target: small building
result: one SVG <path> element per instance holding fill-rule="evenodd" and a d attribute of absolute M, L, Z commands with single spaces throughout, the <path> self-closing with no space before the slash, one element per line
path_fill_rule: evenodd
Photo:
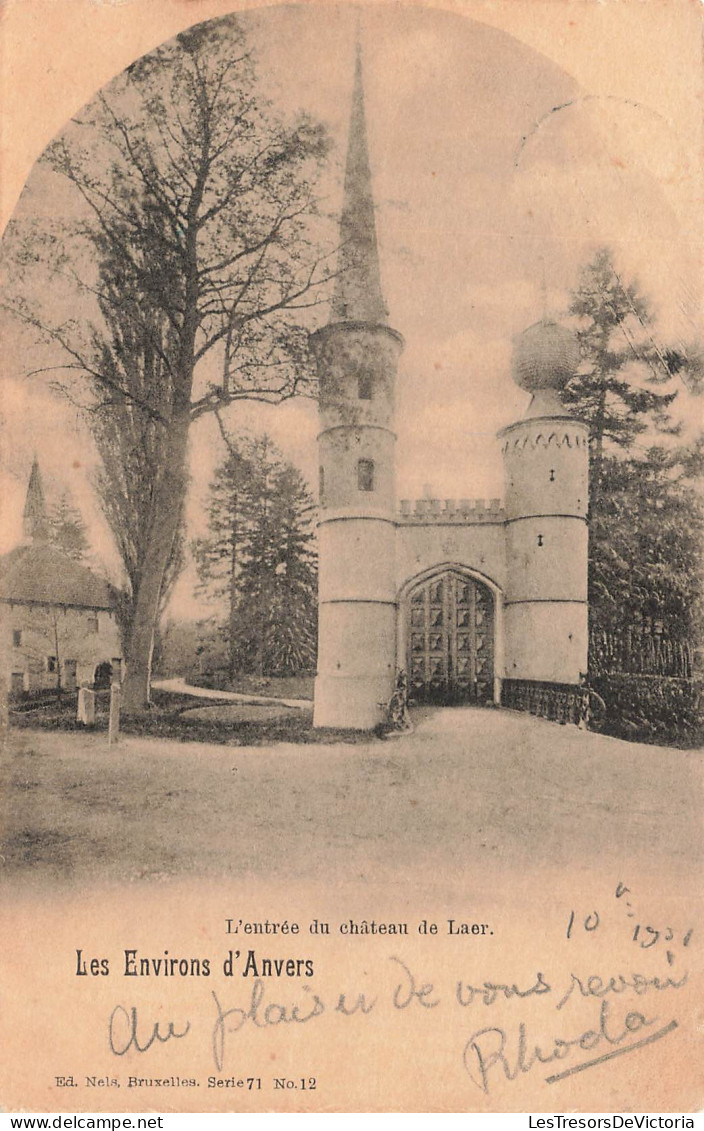
<path fill-rule="evenodd" d="M 5 654 L 11 695 L 60 688 L 71 692 L 79 686 L 108 686 L 113 678 L 120 679 L 122 663 L 120 634 L 114 596 L 109 584 L 89 569 L 66 555 L 50 541 L 50 529 L 39 467 L 36 458 L 31 471 L 23 517 L 23 542 L 0 559 L 0 611 L 2 615 L 3 650 Z"/>

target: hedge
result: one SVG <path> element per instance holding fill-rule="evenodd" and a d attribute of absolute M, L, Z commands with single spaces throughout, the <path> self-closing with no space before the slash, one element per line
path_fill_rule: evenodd
<path fill-rule="evenodd" d="M 651 743 L 690 746 L 704 744 L 704 680 L 676 678 L 653 675 L 612 673 L 590 676 L 589 685 L 604 701 L 606 714 L 599 728 L 602 732 L 631 740 Z"/>

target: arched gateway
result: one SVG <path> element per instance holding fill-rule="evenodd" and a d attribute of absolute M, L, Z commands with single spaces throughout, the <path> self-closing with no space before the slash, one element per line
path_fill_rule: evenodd
<path fill-rule="evenodd" d="M 403 615 L 405 619 L 405 651 L 410 694 L 416 701 L 449 704 L 490 702 L 494 699 L 495 627 L 495 601 L 490 588 L 457 568 L 449 568 L 411 585 L 403 603 Z"/>

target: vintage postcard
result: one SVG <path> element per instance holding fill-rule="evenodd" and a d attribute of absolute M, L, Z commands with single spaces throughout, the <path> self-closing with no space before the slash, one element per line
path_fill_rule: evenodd
<path fill-rule="evenodd" d="M 661 1112 L 682 1129 L 704 1105 L 701 889 L 704 738 L 702 184 L 702 6 L 688 0 L 457 0 L 453 3 L 236 4 L 223 0 L 6 0 L 0 21 L 3 384 L 0 577 L 2 692 L 2 1110 L 16 1112 Z"/>

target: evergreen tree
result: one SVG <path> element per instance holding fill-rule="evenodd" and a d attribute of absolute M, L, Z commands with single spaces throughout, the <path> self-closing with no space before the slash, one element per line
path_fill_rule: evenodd
<path fill-rule="evenodd" d="M 228 639 L 230 677 L 242 670 L 262 675 L 291 675 L 310 668 L 315 662 L 317 587 L 316 560 L 313 529 L 314 503 L 300 471 L 285 461 L 267 436 L 230 446 L 227 458 L 217 470 L 211 489 L 210 536 L 193 546 L 202 589 L 213 599 L 226 605 L 227 615 L 222 628 Z"/>
<path fill-rule="evenodd" d="M 589 599 L 593 649 L 611 637 L 629 641 L 619 662 L 636 664 L 655 638 L 690 645 L 701 637 L 702 537 L 704 530 L 704 509 L 699 481 L 704 467 L 704 448 L 701 440 L 690 448 L 657 442 L 657 437 L 678 434 L 670 410 L 679 392 L 670 387 L 674 376 L 687 362 L 679 352 L 659 349 L 648 304 L 634 283 L 623 284 L 609 251 L 603 248 L 583 270 L 569 310 L 580 319 L 579 337 L 584 361 L 577 376 L 570 382 L 564 398 L 576 414 L 588 422 L 590 429 L 590 516 Z"/>
<path fill-rule="evenodd" d="M 603 247 L 583 269 L 569 309 L 579 320 L 578 334 L 583 360 L 579 373 L 569 384 L 564 399 L 589 426 L 591 454 L 590 467 L 590 503 L 594 509 L 603 486 L 604 461 L 610 454 L 631 451 L 636 440 L 648 431 L 676 434 L 678 428 L 672 424 L 669 409 L 677 395 L 677 390 L 657 391 L 672 383 L 673 374 L 664 354 L 659 348 L 652 334 L 652 319 L 647 302 L 634 283 L 624 284 L 614 264 L 611 251 Z"/>
<path fill-rule="evenodd" d="M 245 498 L 252 485 L 252 466 L 245 453 L 246 441 L 242 441 L 239 449 L 230 444 L 227 457 L 216 470 L 210 489 L 210 500 L 208 513 L 210 537 L 193 542 L 192 549 L 200 582 L 199 591 L 218 604 L 224 604 L 227 609 L 227 623 L 223 627 L 228 641 L 228 671 L 231 680 L 235 678 L 239 665 L 240 576 L 248 529 L 245 520 Z"/>
<path fill-rule="evenodd" d="M 692 449 L 652 446 L 643 457 L 622 459 L 608 458 L 604 464 L 604 489 L 599 506 L 591 518 L 590 605 L 592 630 L 623 635 L 623 631 L 657 636 L 664 640 L 694 643 L 701 638 L 704 585 L 702 550 L 704 538 L 704 512 L 699 481 L 704 467 L 704 447 L 701 440 Z"/>
<path fill-rule="evenodd" d="M 63 492 L 59 501 L 53 508 L 50 515 L 50 529 L 52 542 L 67 556 L 77 561 L 82 561 L 90 548 L 85 525 L 79 510 L 72 505 L 66 492 Z"/>

